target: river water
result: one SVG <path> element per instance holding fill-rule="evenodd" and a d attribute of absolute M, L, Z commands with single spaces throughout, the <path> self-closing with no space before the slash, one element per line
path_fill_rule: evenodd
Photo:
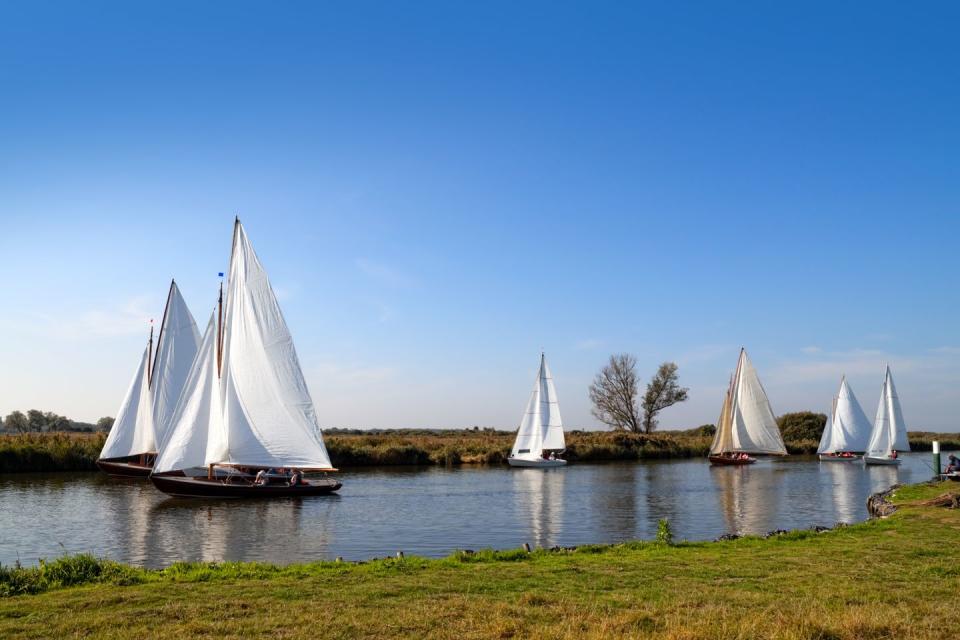
<path fill-rule="evenodd" d="M 98 473 L 0 475 L 0 563 L 9 565 L 19 559 L 25 566 L 66 553 L 91 552 L 98 556 L 149 567 L 165 566 L 179 560 L 203 561 L 252 560 L 285 563 L 336 558 L 365 559 L 397 553 L 442 557 L 457 549 L 516 548 L 526 542 L 534 546 L 574 545 L 654 538 L 659 518 L 668 518 L 677 539 L 705 540 L 727 533 L 756 533 L 864 520 L 868 495 L 899 482 L 919 482 L 933 476 L 930 453 L 905 454 L 902 467 L 866 467 L 858 463 L 821 463 L 811 457 L 792 456 L 781 460 L 763 460 L 749 467 L 712 467 L 703 459 L 596 464 L 582 463 L 555 470 L 518 469 L 482 466 L 352 469 L 340 474 L 344 486 L 336 496 L 270 501 L 208 501 L 169 498 L 146 481 L 117 481 Z"/>

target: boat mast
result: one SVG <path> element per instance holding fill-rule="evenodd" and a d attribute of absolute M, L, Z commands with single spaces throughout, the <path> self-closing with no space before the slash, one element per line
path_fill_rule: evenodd
<path fill-rule="evenodd" d="M 217 366 L 218 378 L 220 377 L 221 373 L 222 350 L 223 334 L 223 284 L 221 280 L 218 301 L 218 318 L 217 341 Z"/>
<path fill-rule="evenodd" d="M 168 296 L 164 310 L 158 335 L 156 352 L 159 353 L 159 347 L 163 338 L 166 319 L 170 305 L 175 284 L 175 280 L 172 279 L 168 294 Z M 148 382 L 148 388 L 150 388 L 152 384 L 152 380 L 156 364 L 156 360 L 155 358 L 149 367 Z"/>
<path fill-rule="evenodd" d="M 148 340 L 147 367 L 147 385 L 149 390 L 152 376 L 152 372 L 153 332 L 154 329 L 152 317 L 150 320 L 150 332 Z"/>

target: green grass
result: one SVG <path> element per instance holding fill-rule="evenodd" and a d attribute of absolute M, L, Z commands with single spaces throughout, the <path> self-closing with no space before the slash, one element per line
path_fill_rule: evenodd
<path fill-rule="evenodd" d="M 48 576 L 37 594 L 0 598 L 0 638 L 318 638 L 683 638 L 858 639 L 947 637 L 955 622 L 957 595 L 960 588 L 960 510 L 918 506 L 918 502 L 960 488 L 950 483 L 904 488 L 896 494 L 901 509 L 889 518 L 822 533 L 799 531 L 767 539 L 745 538 L 723 543 L 638 543 L 584 546 L 574 551 L 489 551 L 434 560 L 411 557 L 356 564 L 323 562 L 282 567 L 254 563 L 178 564 L 161 571 L 136 569 L 83 557 L 67 558 L 35 569 L 8 569 L 1 584 L 10 584 L 16 573 Z"/>

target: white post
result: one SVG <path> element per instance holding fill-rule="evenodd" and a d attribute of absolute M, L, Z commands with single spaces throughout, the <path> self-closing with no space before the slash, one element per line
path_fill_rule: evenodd
<path fill-rule="evenodd" d="M 935 478 L 941 474 L 942 470 L 941 464 L 940 445 L 939 441 L 932 441 L 933 462 L 935 473 Z"/>

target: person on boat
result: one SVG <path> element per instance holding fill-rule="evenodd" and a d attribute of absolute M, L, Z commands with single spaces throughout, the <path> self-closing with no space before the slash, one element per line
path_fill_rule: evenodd
<path fill-rule="evenodd" d="M 267 471 L 262 469 L 257 472 L 254 482 L 254 484 L 259 485 L 264 485 L 268 482 L 266 477 Z"/>
<path fill-rule="evenodd" d="M 289 486 L 298 486 L 303 484 L 303 480 L 302 475 L 300 471 L 294 468 L 291 475 L 289 482 Z"/>
<path fill-rule="evenodd" d="M 898 453 L 896 450 L 892 450 L 890 456 L 888 456 L 892 459 L 897 459 L 898 457 Z"/>

